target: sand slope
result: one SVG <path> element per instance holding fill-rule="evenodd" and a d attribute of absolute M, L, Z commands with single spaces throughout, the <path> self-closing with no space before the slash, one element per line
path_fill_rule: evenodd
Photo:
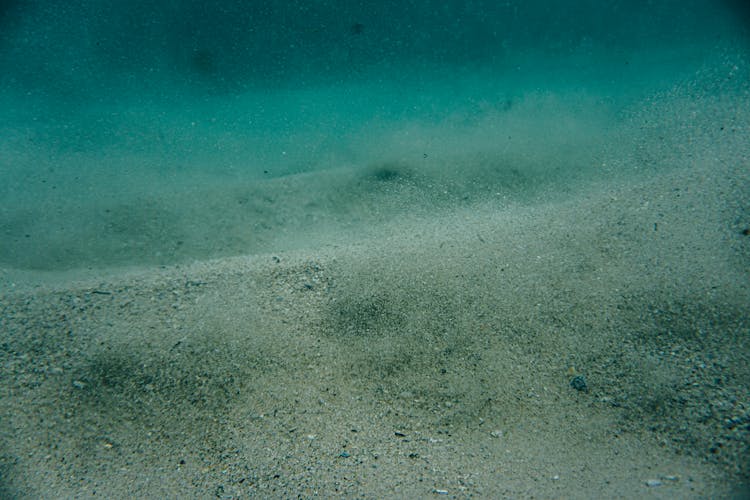
<path fill-rule="evenodd" d="M 741 233 L 748 222 L 742 208 L 748 193 L 748 166 L 700 164 L 627 183 L 594 185 L 569 199 L 514 205 L 486 200 L 434 216 L 398 217 L 365 238 L 351 243 L 136 271 L 24 289 L 6 269 L 0 325 L 3 369 L 0 444 L 3 497 L 269 497 L 313 496 L 422 497 L 446 493 L 451 497 L 724 497 L 741 492 L 748 475 L 749 414 L 748 275 L 749 237 Z M 568 384 L 575 375 L 584 375 L 588 391 L 577 391 Z"/>

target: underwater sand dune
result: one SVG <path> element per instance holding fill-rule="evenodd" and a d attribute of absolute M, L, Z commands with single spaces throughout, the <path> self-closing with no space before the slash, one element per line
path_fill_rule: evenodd
<path fill-rule="evenodd" d="M 685 47 L 619 53 L 601 45 L 600 62 L 581 45 L 572 59 L 521 52 L 488 75 L 450 67 L 442 80 L 415 68 L 386 85 L 383 74 L 366 82 L 317 88 L 259 89 L 197 98 L 198 89 L 153 102 L 123 95 L 123 101 L 62 102 L 59 110 L 41 98 L 34 108 L 11 92 L 2 101 L 21 118 L 3 123 L 0 168 L 0 498 L 248 498 L 308 497 L 419 498 L 443 494 L 453 498 L 722 498 L 747 495 L 750 476 L 750 209 L 750 113 L 744 52 L 712 42 L 697 52 Z M 206 71 L 215 56 L 200 51 Z"/>
<path fill-rule="evenodd" d="M 432 215 L 428 211 L 391 217 L 359 239 L 276 252 L 112 273 L 109 277 L 62 279 L 34 287 L 12 286 L 21 274 L 5 270 L 0 319 L 3 370 L 0 447 L 3 497 L 171 496 L 266 497 L 312 496 L 421 497 L 444 493 L 458 497 L 725 497 L 740 491 L 748 476 L 749 327 L 748 239 L 744 204 L 749 186 L 746 159 L 737 164 L 703 162 L 617 184 L 601 182 L 575 195 L 533 203 L 507 203 L 488 197 Z M 373 170 L 372 174 L 405 191 L 413 185 L 399 170 Z"/>

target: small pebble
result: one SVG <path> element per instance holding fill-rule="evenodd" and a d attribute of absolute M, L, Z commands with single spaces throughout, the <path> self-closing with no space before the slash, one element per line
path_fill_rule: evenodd
<path fill-rule="evenodd" d="M 573 377 L 570 382 L 570 386 L 578 391 L 583 392 L 588 392 L 588 388 L 585 377 L 582 375 L 578 375 Z"/>
<path fill-rule="evenodd" d="M 656 479 L 649 479 L 645 481 L 645 484 L 649 487 L 657 487 L 662 485 L 662 483 L 660 480 Z"/>

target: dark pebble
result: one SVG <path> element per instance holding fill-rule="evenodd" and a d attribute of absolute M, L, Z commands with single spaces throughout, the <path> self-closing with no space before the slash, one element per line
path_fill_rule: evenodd
<path fill-rule="evenodd" d="M 584 392 L 588 393 L 588 387 L 584 375 L 577 375 L 570 380 L 570 386 L 577 390 L 577 391 Z"/>

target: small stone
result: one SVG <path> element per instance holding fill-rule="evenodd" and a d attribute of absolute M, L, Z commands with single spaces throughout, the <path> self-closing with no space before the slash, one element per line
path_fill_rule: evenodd
<path fill-rule="evenodd" d="M 499 438 L 503 436 L 503 431 L 501 430 L 495 430 L 491 432 L 490 435 L 495 438 Z"/>
<path fill-rule="evenodd" d="M 649 479 L 645 481 L 646 486 L 651 487 L 658 487 L 662 485 L 662 481 L 661 481 L 657 479 Z"/>
<path fill-rule="evenodd" d="M 588 393 L 588 388 L 585 377 L 582 375 L 577 375 L 570 380 L 570 386 L 580 392 L 584 392 Z"/>

